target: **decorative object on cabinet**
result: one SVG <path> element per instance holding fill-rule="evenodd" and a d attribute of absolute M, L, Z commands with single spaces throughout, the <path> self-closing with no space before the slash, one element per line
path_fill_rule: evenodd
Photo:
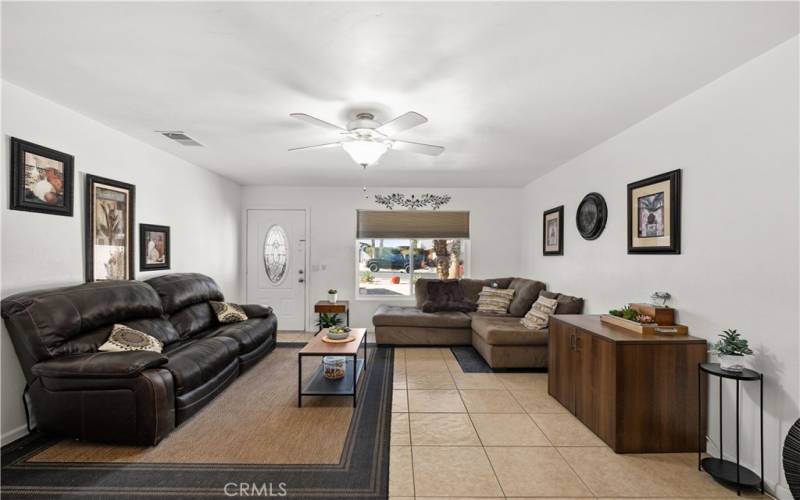
<path fill-rule="evenodd" d="M 564 225 L 564 206 L 562 205 L 543 212 L 543 255 L 563 255 Z"/>
<path fill-rule="evenodd" d="M 719 377 L 719 448 L 720 458 L 710 457 L 702 459 L 702 452 L 698 452 L 698 470 L 704 470 L 717 480 L 733 486 L 737 489 L 737 494 L 741 494 L 742 487 L 760 487 L 761 493 L 764 492 L 763 416 L 763 374 L 747 369 L 737 372 L 732 372 L 721 368 L 719 364 L 713 363 L 699 363 L 698 368 L 698 391 L 702 391 L 703 381 L 702 373 Z M 760 386 L 759 394 L 760 418 L 760 475 L 740 465 L 740 381 L 758 381 Z M 723 410 L 722 400 L 723 388 L 722 383 L 725 378 L 735 380 L 736 384 L 736 427 L 735 431 L 736 439 L 736 463 L 724 459 L 723 436 Z M 702 418 L 702 398 L 698 397 L 698 451 L 704 437 L 701 428 L 704 422 Z"/>
<path fill-rule="evenodd" d="M 680 254 L 681 190 L 681 170 L 676 170 L 627 184 L 627 212 L 628 216 L 627 237 L 629 254 L 645 253 L 656 254 Z"/>
<path fill-rule="evenodd" d="M 73 216 L 74 170 L 74 159 L 71 155 L 12 137 L 10 141 L 11 156 L 10 161 L 10 209 L 66 216 Z"/>
<path fill-rule="evenodd" d="M 334 304 L 337 302 L 338 298 L 338 290 L 332 288 L 328 290 L 328 294 L 329 302 L 334 303 Z"/>
<path fill-rule="evenodd" d="M 135 189 L 134 185 L 89 174 L 86 174 L 85 205 L 86 214 L 85 225 L 85 278 L 86 282 L 105 280 L 128 280 L 134 278 L 134 232 Z"/>
<path fill-rule="evenodd" d="M 607 205 L 603 196 L 595 191 L 586 195 L 580 203 L 576 213 L 576 224 L 579 232 L 582 237 L 587 240 L 593 240 L 599 237 L 602 233 L 605 227 L 608 215 Z"/>
<path fill-rule="evenodd" d="M 671 294 L 669 292 L 661 291 L 656 291 L 651 294 L 650 298 L 654 301 L 653 304 L 662 307 L 667 307 L 666 304 L 671 298 Z M 660 304 L 657 303 L 660 302 Z"/>
<path fill-rule="evenodd" d="M 170 269 L 170 256 L 171 252 L 170 243 L 170 226 L 146 224 L 139 224 L 140 256 L 139 254 L 140 271 L 163 270 Z"/>

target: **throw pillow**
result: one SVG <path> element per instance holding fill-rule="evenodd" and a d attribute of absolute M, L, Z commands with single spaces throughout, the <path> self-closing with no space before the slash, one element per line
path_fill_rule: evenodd
<path fill-rule="evenodd" d="M 484 286 L 479 295 L 477 312 L 492 313 L 496 314 L 507 313 L 510 304 L 513 298 L 515 290 L 511 289 L 503 289 Z"/>
<path fill-rule="evenodd" d="M 164 345 L 157 339 L 149 335 L 121 324 L 115 324 L 109 337 L 106 342 L 99 347 L 97 351 L 106 352 L 145 351 L 151 351 L 161 353 Z"/>
<path fill-rule="evenodd" d="M 248 318 L 242 307 L 236 304 L 232 303 L 209 301 L 220 323 L 233 323 L 247 320 Z"/>
<path fill-rule="evenodd" d="M 426 299 L 422 306 L 422 311 L 428 313 L 451 311 L 466 312 L 470 312 L 475 310 L 475 304 L 465 299 L 463 290 L 460 285 L 458 280 L 431 280 L 426 283 Z"/>
<path fill-rule="evenodd" d="M 533 330 L 541 330 L 548 327 L 550 315 L 554 314 L 558 305 L 558 300 L 547 298 L 540 295 L 529 311 L 519 322 L 526 328 Z"/>

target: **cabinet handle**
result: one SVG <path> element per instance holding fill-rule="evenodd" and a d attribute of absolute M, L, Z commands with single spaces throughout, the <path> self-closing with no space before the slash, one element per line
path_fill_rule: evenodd
<path fill-rule="evenodd" d="M 576 339 L 575 334 L 571 334 L 570 337 L 570 346 L 572 350 L 575 350 L 576 343 L 575 340 Z"/>

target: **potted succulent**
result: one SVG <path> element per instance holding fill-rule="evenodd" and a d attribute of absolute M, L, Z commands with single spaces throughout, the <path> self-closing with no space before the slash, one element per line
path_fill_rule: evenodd
<path fill-rule="evenodd" d="M 327 328 L 335 327 L 342 324 L 343 320 L 339 316 L 338 314 L 321 313 L 317 322 L 317 325 L 320 330 Z"/>
<path fill-rule="evenodd" d="M 336 303 L 338 299 L 338 291 L 335 289 L 330 289 L 328 290 L 329 302 L 334 303 Z"/>
<path fill-rule="evenodd" d="M 738 372 L 744 370 L 744 365 L 745 357 L 754 353 L 750 348 L 747 340 L 743 338 L 735 329 L 728 329 L 718 336 L 722 339 L 713 344 L 710 352 L 714 353 L 718 357 L 720 364 L 720 368 L 724 370 Z"/>

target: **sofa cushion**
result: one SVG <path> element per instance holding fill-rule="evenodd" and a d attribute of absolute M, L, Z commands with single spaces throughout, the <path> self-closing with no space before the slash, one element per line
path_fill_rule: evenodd
<path fill-rule="evenodd" d="M 197 273 L 174 273 L 150 279 L 146 281 L 158 294 L 162 302 L 164 311 L 168 314 L 172 314 L 179 310 L 192 305 L 212 301 L 224 301 L 224 297 L 217 283 L 210 277 Z"/>
<path fill-rule="evenodd" d="M 469 328 L 471 323 L 470 316 L 465 313 L 449 311 L 448 312 L 426 313 L 415 307 L 409 307 L 385 305 L 380 305 L 372 317 L 374 326 L 398 326 L 421 327 L 448 328 Z"/>
<path fill-rule="evenodd" d="M 470 312 L 476 310 L 476 303 L 467 301 L 464 297 L 464 294 L 458 280 L 432 280 L 427 282 L 427 297 L 421 309 L 427 313 L 453 311 Z"/>
<path fill-rule="evenodd" d="M 532 330 L 541 330 L 547 328 L 549 324 L 550 315 L 554 314 L 558 304 L 557 300 L 541 296 L 536 301 L 528 312 L 520 321 L 523 327 Z"/>
<path fill-rule="evenodd" d="M 157 339 L 147 334 L 135 329 L 119 324 L 115 324 L 109 337 L 105 343 L 98 347 L 98 351 L 103 352 L 145 351 L 150 351 L 160 353 L 163 349 L 163 344 Z"/>
<path fill-rule="evenodd" d="M 480 293 L 477 304 L 479 312 L 490 313 L 499 313 L 503 314 L 507 313 L 515 292 L 513 289 L 503 289 L 485 286 Z"/>
<path fill-rule="evenodd" d="M 493 345 L 546 345 L 548 341 L 548 330 L 530 330 L 523 327 L 520 323 L 520 319 L 516 317 L 478 316 L 473 316 L 472 321 L 472 330 L 488 344 Z"/>
<path fill-rule="evenodd" d="M 540 293 L 545 287 L 544 283 L 534 280 L 522 278 L 513 278 L 508 288 L 515 290 L 514 296 L 508 310 L 511 315 L 520 317 L 525 315 L 531 308 L 533 304 L 538 297 Z"/>
<path fill-rule="evenodd" d="M 2 300 L 2 314 L 18 352 L 26 353 L 25 364 L 59 355 L 85 352 L 88 345 L 95 347 L 104 342 L 114 324 L 145 318 L 159 318 L 163 312 L 159 298 L 152 288 L 138 281 L 102 281 L 66 287 L 21 293 Z M 105 333 L 101 340 L 97 334 L 98 330 Z"/>
<path fill-rule="evenodd" d="M 163 367 L 172 373 L 175 383 L 175 393 L 179 395 L 197 388 L 211 380 L 238 358 L 238 345 L 236 340 L 225 336 L 217 336 L 208 338 L 187 341 L 176 346 L 165 354 L 170 359 Z"/>
<path fill-rule="evenodd" d="M 182 338 L 190 337 L 208 329 L 218 325 L 218 321 L 213 310 L 208 302 L 205 302 L 192 305 L 182 309 L 169 316 L 169 320 Z"/>
<path fill-rule="evenodd" d="M 226 324 L 214 330 L 211 336 L 224 336 L 234 339 L 238 343 L 240 355 L 252 352 L 269 340 L 275 332 L 277 327 L 277 322 L 274 315 L 270 317 L 257 319 L 250 319 L 240 322 L 230 324 Z"/>
<path fill-rule="evenodd" d="M 581 298 L 543 290 L 541 293 L 542 296 L 552 299 L 556 299 L 558 303 L 555 314 L 581 314 L 583 309 L 584 299 Z"/>

